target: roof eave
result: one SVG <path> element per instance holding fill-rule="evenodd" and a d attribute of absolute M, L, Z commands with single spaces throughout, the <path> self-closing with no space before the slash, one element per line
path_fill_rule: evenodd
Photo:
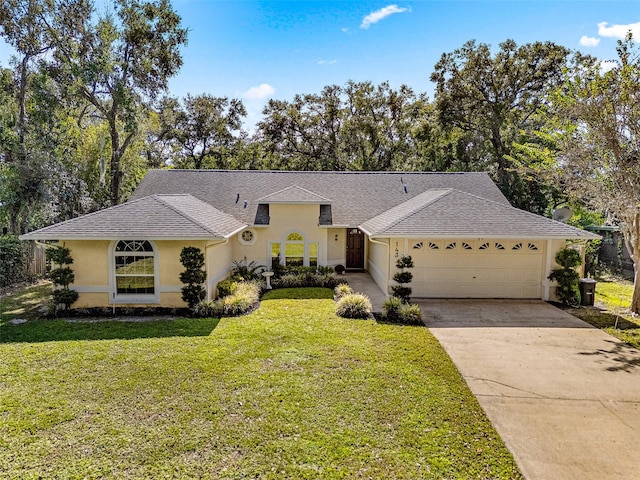
<path fill-rule="evenodd" d="M 600 239 L 600 236 L 588 234 L 584 235 L 511 235 L 479 234 L 440 234 L 436 235 L 432 234 L 399 234 L 371 233 L 360 227 L 362 231 L 372 238 L 409 238 L 422 239 L 426 238 L 441 239 L 467 239 L 472 238 L 481 240 L 484 239 L 514 239 L 525 240 L 529 239 L 534 240 L 593 240 Z"/>
<path fill-rule="evenodd" d="M 27 234 L 19 236 L 19 240 L 33 240 L 37 241 L 46 240 L 59 241 L 63 240 L 94 241 L 106 240 L 104 241 L 121 240 L 147 239 L 156 240 L 188 240 L 192 241 L 207 240 L 223 240 L 229 238 L 243 229 L 235 231 L 227 236 L 212 235 L 192 236 L 174 236 L 164 235 L 160 236 L 150 235 L 128 235 L 124 236 L 104 235 L 97 236 L 77 235 L 61 235 Z"/>

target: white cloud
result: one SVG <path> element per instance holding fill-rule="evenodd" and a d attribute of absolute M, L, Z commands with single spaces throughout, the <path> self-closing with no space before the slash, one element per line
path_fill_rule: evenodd
<path fill-rule="evenodd" d="M 598 24 L 598 34 L 603 37 L 612 37 L 616 38 L 623 39 L 630 30 L 635 38 L 640 38 L 640 22 L 623 25 L 613 24 L 615 25 L 608 26 L 608 22 L 602 22 Z"/>
<path fill-rule="evenodd" d="M 600 63 L 600 68 L 602 73 L 605 73 L 610 71 L 619 66 L 617 61 L 610 60 L 602 60 Z"/>
<path fill-rule="evenodd" d="M 588 47 L 594 47 L 598 46 L 601 40 L 600 38 L 590 37 L 583 35 L 580 39 L 579 43 L 583 46 Z"/>
<path fill-rule="evenodd" d="M 262 99 L 271 96 L 275 93 L 275 88 L 268 84 L 263 83 L 258 86 L 251 87 L 247 91 L 242 94 L 243 97 L 250 100 Z"/>
<path fill-rule="evenodd" d="M 406 12 L 409 10 L 406 8 L 401 8 L 394 4 L 380 9 L 371 13 L 363 18 L 360 28 L 364 29 L 368 29 L 371 25 L 377 23 L 383 19 L 393 14 Z"/>
<path fill-rule="evenodd" d="M 349 31 L 350 30 L 346 27 L 342 27 L 344 28 L 341 28 L 341 31 L 344 33 L 348 33 Z"/>
<path fill-rule="evenodd" d="M 327 65 L 331 65 L 337 63 L 337 60 L 333 59 L 335 60 L 319 60 L 317 63 L 320 65 L 326 64 Z"/>

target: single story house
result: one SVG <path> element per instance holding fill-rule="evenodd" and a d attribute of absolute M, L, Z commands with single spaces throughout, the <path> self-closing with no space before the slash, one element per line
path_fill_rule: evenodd
<path fill-rule="evenodd" d="M 75 307 L 109 306 L 113 305 L 182 307 L 179 254 L 184 246 L 196 246 L 205 253 L 208 297 L 215 297 L 216 283 L 228 276 L 234 260 L 254 261 L 269 267 L 276 261 L 282 264 L 344 266 L 348 269 L 367 271 L 384 292 L 390 293 L 397 257 L 410 254 L 414 261 L 412 289 L 415 297 L 554 299 L 554 285 L 548 279 L 556 252 L 569 241 L 586 241 L 598 235 L 512 207 L 486 173 L 326 172 L 191 170 L 152 170 L 147 174 L 128 202 L 28 233 L 22 239 L 59 242 L 71 250 L 76 282 L 71 286 L 81 294 Z"/>

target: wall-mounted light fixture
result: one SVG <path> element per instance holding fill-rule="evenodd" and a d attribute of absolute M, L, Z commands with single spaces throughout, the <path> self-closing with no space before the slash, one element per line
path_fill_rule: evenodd
<path fill-rule="evenodd" d="M 396 242 L 395 247 L 395 257 L 398 258 L 399 256 L 398 242 Z"/>

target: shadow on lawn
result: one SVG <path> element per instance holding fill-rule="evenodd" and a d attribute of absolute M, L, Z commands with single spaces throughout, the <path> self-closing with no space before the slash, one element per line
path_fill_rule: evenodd
<path fill-rule="evenodd" d="M 333 290 L 328 288 L 312 287 L 303 287 L 299 288 L 281 288 L 268 291 L 263 295 L 261 300 L 294 299 L 333 299 Z"/>
<path fill-rule="evenodd" d="M 7 323 L 0 325 L 0 343 L 27 343 L 57 341 L 132 339 L 177 337 L 198 337 L 210 335 L 219 323 L 219 319 L 208 318 L 204 319 L 196 318 L 179 318 L 148 321 L 115 321 L 111 320 L 97 321 L 77 321 L 71 322 L 63 319 L 30 321 L 24 324 L 14 325 Z"/>

